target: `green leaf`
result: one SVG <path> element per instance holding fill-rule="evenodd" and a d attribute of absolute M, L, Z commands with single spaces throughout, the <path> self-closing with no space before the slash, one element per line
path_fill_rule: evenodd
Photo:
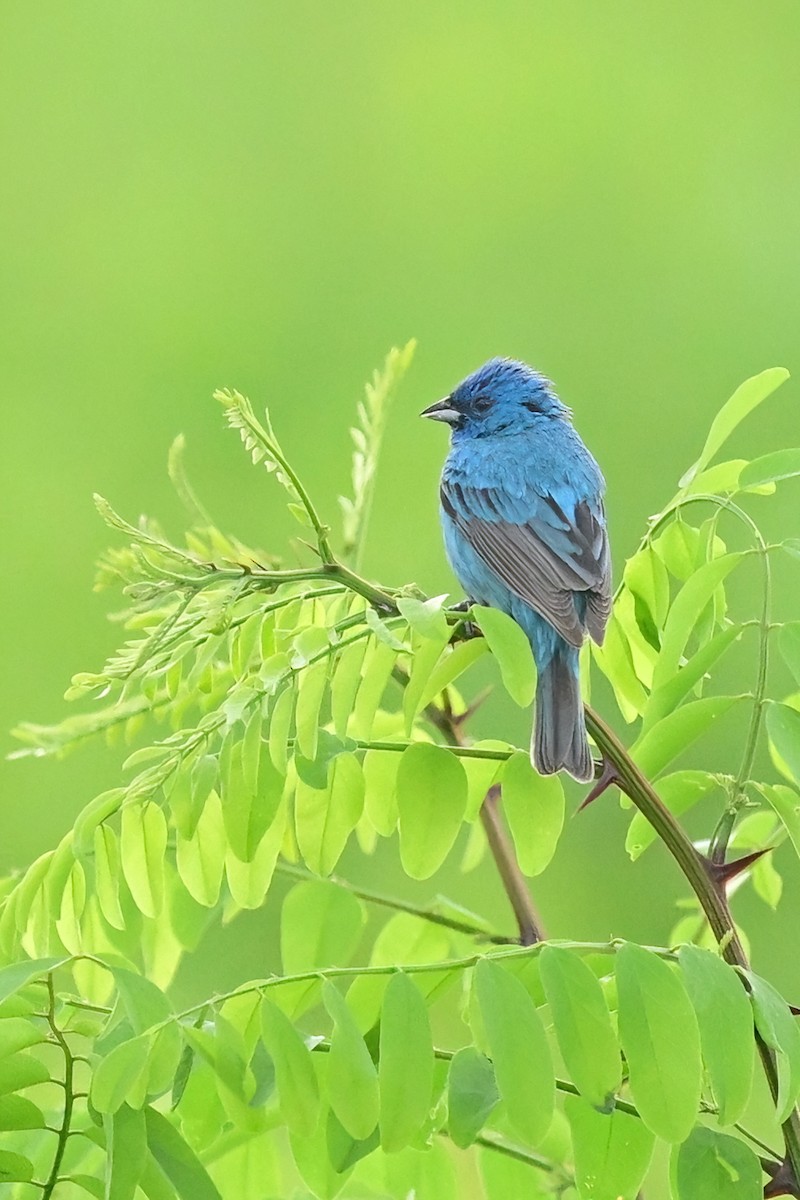
<path fill-rule="evenodd" d="M 43 1061 L 30 1054 L 21 1052 L 6 1058 L 3 1062 L 0 1074 L 0 1095 L 16 1092 L 39 1083 L 46 1082 L 51 1078 L 49 1072 Z"/>
<path fill-rule="evenodd" d="M 368 643 L 365 638 L 345 646 L 336 657 L 331 684 L 331 714 L 334 731 L 341 738 L 346 736 L 356 696 L 361 680 L 361 672 L 367 649 Z"/>
<path fill-rule="evenodd" d="M 265 996 L 262 1003 L 261 1016 L 263 1040 L 275 1066 L 277 1088 L 282 1115 L 291 1132 L 301 1136 L 310 1136 L 316 1127 L 319 1116 L 319 1089 L 311 1055 L 302 1038 L 286 1015 Z"/>
<path fill-rule="evenodd" d="M 656 1135 L 673 1142 L 684 1141 L 695 1123 L 700 1102 L 702 1071 L 698 1022 L 683 984 L 668 964 L 649 951 L 632 943 L 625 943 L 616 954 L 616 973 L 619 1007 L 619 1035 L 628 1064 L 631 1093 L 644 1122 Z"/>
<path fill-rule="evenodd" d="M 437 637 L 423 637 L 415 632 L 413 639 L 413 654 L 409 679 L 403 694 L 403 706 L 406 736 L 410 736 L 416 718 L 422 708 L 422 698 L 428 686 L 431 675 L 448 643 L 450 636 L 449 626 L 443 621 L 443 626 Z"/>
<path fill-rule="evenodd" d="M 800 1029 L 787 1003 L 772 985 L 748 970 L 747 977 L 751 986 L 751 998 L 756 1027 L 765 1043 L 777 1053 L 779 1081 L 779 1094 L 777 1102 L 778 1118 L 781 1123 L 786 1119 L 800 1092 Z"/>
<path fill-rule="evenodd" d="M 377 710 L 391 676 L 397 657 L 397 652 L 382 642 L 370 646 L 369 650 L 364 662 L 361 681 L 352 710 L 351 726 L 349 732 L 354 736 L 364 739 L 369 739 Z"/>
<path fill-rule="evenodd" d="M 530 1165 L 492 1149 L 479 1147 L 477 1151 L 482 1183 L 487 1200 L 548 1200 L 552 1200 L 553 1194 L 549 1173 L 532 1170 Z M 574 1200 L 574 1189 L 572 1197 L 568 1191 L 564 1194 L 570 1200 Z"/>
<path fill-rule="evenodd" d="M 284 802 L 279 808 L 274 820 L 259 846 L 254 859 L 251 863 L 245 863 L 229 852 L 226 856 L 225 866 L 227 882 L 232 897 L 236 904 L 245 909 L 254 909 L 262 906 L 271 882 L 279 853 L 283 845 L 287 822 L 287 806 Z"/>
<path fill-rule="evenodd" d="M 330 980 L 325 980 L 322 989 L 323 1002 L 334 1024 L 328 1061 L 328 1092 L 331 1107 L 345 1129 L 355 1139 L 365 1139 L 372 1133 L 379 1119 L 379 1089 L 377 1073 L 364 1041 L 342 995 Z"/>
<path fill-rule="evenodd" d="M 327 1109 L 311 1137 L 302 1137 L 290 1133 L 290 1145 L 295 1164 L 302 1179 L 311 1194 L 319 1200 L 333 1200 L 343 1188 L 353 1167 L 347 1167 L 339 1173 L 332 1159 L 336 1159 L 342 1163 L 348 1149 L 334 1143 L 332 1113 Z M 350 1138 L 349 1149 L 358 1143 L 337 1123 L 342 1138 Z"/>
<path fill-rule="evenodd" d="M 517 751 L 504 765 L 502 777 L 503 810 L 514 840 L 519 866 L 527 876 L 539 875 L 553 858 L 563 826 L 565 807 L 563 787 L 557 776 L 540 776 L 532 767 L 528 753 Z"/>
<path fill-rule="evenodd" d="M 113 928 L 121 931 L 125 929 L 125 921 L 120 905 L 119 890 L 122 876 L 119 840 L 113 828 L 102 823 L 94 831 L 94 889 L 100 909 L 105 919 Z"/>
<path fill-rule="evenodd" d="M 5 1150 L 0 1150 L 0 1183 L 21 1182 L 26 1182 L 33 1179 L 33 1164 L 27 1158 L 20 1154 Z"/>
<path fill-rule="evenodd" d="M 385 991 L 381 1013 L 379 1071 L 380 1099 L 380 1144 L 385 1152 L 398 1151 L 410 1144 L 428 1117 L 430 1111 L 435 1059 L 426 1002 L 411 978 L 399 970 L 390 979 Z"/>
<path fill-rule="evenodd" d="M 604 1114 L 597 1112 L 584 1098 L 567 1095 L 564 1104 L 572 1135 L 576 1182 L 581 1200 L 635 1200 L 648 1169 L 654 1148 L 654 1136 L 639 1119 L 619 1110 Z"/>
<path fill-rule="evenodd" d="M 665 621 L 669 607 L 670 589 L 666 568 L 651 546 L 647 545 L 635 554 L 626 564 L 623 578 L 626 585 L 634 596 L 637 623 L 643 635 L 649 643 L 658 649 L 661 629 Z"/>
<path fill-rule="evenodd" d="M 719 586 L 744 557 L 744 553 L 731 553 L 708 561 L 695 570 L 681 589 L 671 606 L 664 628 L 660 652 L 655 668 L 653 679 L 653 690 L 660 688 L 675 676 L 690 637 L 701 615 Z"/>
<path fill-rule="evenodd" d="M 679 514 L 666 526 L 664 531 L 653 543 L 653 548 L 662 560 L 670 573 L 676 578 L 684 582 L 693 574 L 697 566 L 700 543 L 699 531 L 693 526 L 687 524 Z"/>
<path fill-rule="evenodd" d="M 743 629 L 736 625 L 731 625 L 714 636 L 669 679 L 651 693 L 643 712 L 643 729 L 647 730 L 666 715 L 674 710 L 695 686 L 699 683 L 733 643 L 739 640 Z"/>
<path fill-rule="evenodd" d="M 337 755 L 329 764 L 329 784 L 327 790 L 316 789 L 298 780 L 295 796 L 295 824 L 298 846 L 309 869 L 320 875 L 328 875 L 333 871 L 351 834 L 362 814 L 364 803 L 364 778 L 360 763 L 353 753 Z"/>
<path fill-rule="evenodd" d="M 74 843 L 76 856 L 83 857 L 92 851 L 94 833 L 97 827 L 110 816 L 118 811 L 126 794 L 126 788 L 119 787 L 105 792 L 95 798 L 82 810 L 73 827 Z M 157 747 L 147 747 L 153 752 Z M 126 763 L 124 769 L 128 769 Z"/>
<path fill-rule="evenodd" d="M 784 625 L 778 636 L 778 643 L 781 655 L 794 676 L 796 682 L 800 685 L 800 622 L 791 622 Z"/>
<path fill-rule="evenodd" d="M 216 1076 L 221 1099 L 233 1119 L 241 1118 L 241 1109 L 246 1108 L 254 1093 L 254 1080 L 246 1065 L 245 1058 L 247 1053 L 243 1038 L 227 1021 L 218 1014 L 214 1022 L 215 1028 L 213 1034 L 209 1028 L 188 1028 L 183 1032 L 187 1040 L 204 1060 L 211 1066 Z"/>
<path fill-rule="evenodd" d="M 536 685 L 536 672 L 529 641 L 522 629 L 511 617 L 496 609 L 473 604 L 471 613 L 481 629 L 491 652 L 497 661 L 506 691 L 517 704 L 527 708 L 532 704 Z"/>
<path fill-rule="evenodd" d="M 263 838 L 275 817 L 284 788 L 284 777 L 266 753 L 256 753 L 249 747 L 247 765 L 245 761 L 245 745 L 233 748 L 229 783 L 230 791 L 225 795 L 222 809 L 228 841 L 232 851 L 242 862 L 252 862 Z"/>
<path fill-rule="evenodd" d="M 446 749 L 426 743 L 419 742 L 411 745 L 403 752 L 397 774 L 396 790 L 400 833 L 400 854 L 404 869 L 414 879 L 426 879 L 441 866 L 454 843 L 465 813 L 467 798 L 467 779 L 463 768 L 455 755 Z"/>
<path fill-rule="evenodd" d="M 7 1131 L 42 1129 L 45 1124 L 44 1116 L 40 1108 L 27 1098 L 21 1096 L 9 1095 L 0 1097 L 0 1130 Z"/>
<path fill-rule="evenodd" d="M 596 976 L 577 954 L 565 948 L 552 945 L 543 948 L 539 958 L 540 974 L 550 1008 L 561 1053 L 571 1077 L 581 1093 L 595 1108 L 605 1109 L 613 1107 L 614 1096 L 620 1086 L 622 1073 L 619 1046 L 601 986 Z"/>
<path fill-rule="evenodd" d="M 800 475 L 800 448 L 789 448 L 776 451 L 760 457 L 747 464 L 742 470 L 739 481 L 740 488 L 744 489 L 782 480 Z"/>
<path fill-rule="evenodd" d="M 470 666 L 489 651 L 488 643 L 485 638 L 471 638 L 452 647 L 440 660 L 432 671 L 420 700 L 420 707 L 423 708 L 434 699 L 448 686 L 468 670 Z"/>
<path fill-rule="evenodd" d="M 742 697 L 716 696 L 705 698 L 686 704 L 663 718 L 637 739 L 631 750 L 631 755 L 645 775 L 651 777 L 658 775 L 677 756 L 703 735 Z"/>
<path fill-rule="evenodd" d="M 370 957 L 370 966 L 394 966 L 398 963 L 411 964 L 440 962 L 450 954 L 450 939 L 444 928 L 407 913 L 400 912 L 394 914 L 379 931 Z M 347 997 L 348 1005 L 363 1033 L 377 1024 L 387 980 L 385 976 L 362 975 L 355 979 L 348 990 Z M 436 972 L 432 971 L 417 975 L 416 985 L 427 998 L 448 980 L 448 971 Z"/>
<path fill-rule="evenodd" d="M 454 1144 L 463 1150 L 471 1146 L 499 1102 L 500 1098 L 491 1061 L 474 1047 L 468 1046 L 457 1051 L 450 1064 L 448 1079 L 448 1133 Z"/>
<path fill-rule="evenodd" d="M 367 607 L 364 614 L 366 623 L 379 641 L 383 642 L 399 652 L 406 649 L 403 643 L 392 630 L 387 621 L 382 619 L 374 608 Z"/>
<path fill-rule="evenodd" d="M 205 804 L 193 836 L 187 840 L 178 833 L 176 840 L 176 862 L 178 873 L 188 892 L 198 904 L 210 908 L 217 904 L 224 868 L 227 843 L 222 805 L 216 792 L 212 790 Z"/>
<path fill-rule="evenodd" d="M 778 765 L 782 772 L 794 782 L 800 784 L 800 712 L 788 705 L 773 702 L 768 705 L 766 713 L 766 728 L 773 749 L 778 759 Z"/>
<path fill-rule="evenodd" d="M 708 494 L 723 495 L 732 494 L 737 490 L 742 469 L 748 464 L 746 459 L 734 459 L 724 461 L 704 470 L 693 479 L 686 489 L 686 495 Z"/>
<path fill-rule="evenodd" d="M 606 629 L 602 648 L 592 643 L 591 652 L 595 660 L 613 687 L 616 699 L 624 718 L 629 722 L 642 712 L 646 703 L 647 695 L 635 671 L 630 642 L 618 616 L 613 611 Z"/>
<path fill-rule="evenodd" d="M 82 1189 L 97 1200 L 105 1200 L 105 1183 L 93 1176 L 73 1172 L 69 1177 L 72 1184 Z M 145 1188 L 143 1172 L 141 1186 L 150 1200 L 174 1200 L 174 1194 L 169 1196 L 165 1195 L 156 1196 Z"/>
<path fill-rule="evenodd" d="M 330 1161 L 336 1172 L 340 1174 L 352 1168 L 355 1164 L 378 1148 L 380 1141 L 378 1127 L 374 1128 L 371 1134 L 366 1139 L 355 1139 L 345 1129 L 333 1111 L 329 1110 L 327 1115 L 326 1130 L 327 1153 Z"/>
<path fill-rule="evenodd" d="M 45 1040 L 44 1032 L 30 1021 L 22 1017 L 10 1017 L 0 1020 L 0 1058 L 10 1055 L 34 1045 L 41 1043 Z"/>
<path fill-rule="evenodd" d="M 297 746 L 302 754 L 309 759 L 315 759 L 320 721 L 320 711 L 328 683 L 328 661 L 324 659 L 307 667 L 300 672 L 298 679 L 298 693 L 295 716 Z"/>
<path fill-rule="evenodd" d="M 197 1156 L 172 1123 L 160 1113 L 149 1107 L 145 1111 L 147 1143 L 152 1155 L 174 1187 L 181 1200 L 222 1200 L 220 1193 Z"/>
<path fill-rule="evenodd" d="M 285 773 L 287 766 L 289 732 L 294 714 L 295 700 L 296 693 L 294 687 L 288 686 L 277 697 L 272 704 L 269 728 L 268 746 L 270 758 L 274 766 L 279 773 Z"/>
<path fill-rule="evenodd" d="M 91 1102 L 100 1113 L 114 1113 L 121 1107 L 136 1086 L 146 1068 L 153 1041 L 152 1035 L 141 1035 L 120 1043 L 113 1047 L 105 1057 L 101 1059 L 94 1072 L 91 1088 Z"/>
<path fill-rule="evenodd" d="M 396 827 L 398 818 L 396 795 L 396 784 L 397 774 L 401 759 L 400 752 L 371 750 L 364 755 L 363 768 L 365 796 L 364 800 L 366 813 L 372 827 L 383 837 L 390 837 Z"/>
<path fill-rule="evenodd" d="M 488 791 L 498 781 L 505 767 L 505 761 L 501 759 L 478 758 L 468 757 L 460 760 L 467 776 L 468 787 L 467 804 L 464 820 L 471 823 L 476 821 Z M 495 739 L 480 739 L 473 744 L 473 749 L 500 751 L 509 757 L 515 748 L 508 743 Z"/>
<path fill-rule="evenodd" d="M 656 784 L 658 795 L 669 810 L 676 816 L 680 816 L 720 786 L 719 781 L 707 772 L 695 770 L 682 770 L 659 779 Z M 629 826 L 625 845 L 626 851 L 634 862 L 657 838 L 657 833 L 643 813 L 636 811 Z"/>
<path fill-rule="evenodd" d="M 737 974 L 716 953 L 688 944 L 679 949 L 679 960 L 687 990 L 698 1020 L 702 1052 L 717 1105 L 720 1124 L 729 1125 L 739 1120 L 749 1101 L 753 1072 L 753 1016 L 748 996 Z"/>
<path fill-rule="evenodd" d="M 0 969 L 0 1004 L 26 986 L 32 980 L 53 970 L 66 960 L 51 957 L 27 960 L 23 962 L 11 964 Z"/>
<path fill-rule="evenodd" d="M 426 600 L 421 600 L 415 597 L 407 596 L 399 596 L 397 602 L 398 611 L 408 622 L 411 628 L 423 638 L 430 639 L 440 643 L 448 628 L 447 622 L 443 609 L 445 596 L 434 597 Z"/>
<path fill-rule="evenodd" d="M 677 1200 L 759 1200 L 763 1193 L 761 1164 L 753 1151 L 742 1141 L 704 1126 L 697 1126 L 684 1143 L 673 1150 L 675 1183 L 677 1188 Z"/>
<path fill-rule="evenodd" d="M 167 839 L 167 826 L 162 810 L 157 804 L 148 802 L 142 805 L 128 804 L 122 808 L 121 829 L 121 860 L 124 876 L 136 905 L 145 916 L 156 918 L 162 912 L 164 897 L 164 861 Z"/>
<path fill-rule="evenodd" d="M 334 884 L 323 881 L 301 882 L 289 892 L 284 901 L 281 917 L 281 955 L 285 974 L 297 974 L 323 967 L 347 965 L 359 942 L 365 918 L 364 906 L 352 893 Z"/>
<path fill-rule="evenodd" d="M 552 1121 L 555 1103 L 555 1087 L 552 1061 L 543 1024 L 533 1001 L 520 981 L 491 959 L 481 959 L 474 970 L 474 982 L 500 1096 L 505 1103 L 509 1124 L 517 1135 L 534 1145 L 544 1137 Z"/>
<path fill-rule="evenodd" d="M 789 836 L 796 853 L 800 856 L 800 796 L 792 789 L 784 785 L 771 785 L 759 784 L 759 790 L 780 819 Z"/>
<path fill-rule="evenodd" d="M 698 473 L 705 468 L 739 423 L 781 385 L 789 376 L 789 372 L 784 368 L 770 368 L 742 383 L 714 418 L 699 458 L 680 481 L 680 488 L 687 487 Z"/>
<path fill-rule="evenodd" d="M 144 1112 L 122 1105 L 118 1110 L 104 1119 L 109 1168 L 107 1174 L 105 1200 L 133 1200 L 143 1170 L 147 1148 Z"/>
<path fill-rule="evenodd" d="M 298 778 L 313 788 L 324 790 L 328 785 L 329 770 L 334 760 L 340 755 L 356 749 L 358 743 L 348 738 L 342 739 L 324 729 L 319 729 L 316 758 L 312 760 L 305 758 L 299 754 L 294 755 Z"/>
<path fill-rule="evenodd" d="M 165 993 L 149 979 L 128 969 L 116 965 L 112 967 L 114 978 L 126 1016 L 135 1034 L 139 1034 L 166 1020 L 170 1020 L 174 1014 L 173 1009 Z"/>

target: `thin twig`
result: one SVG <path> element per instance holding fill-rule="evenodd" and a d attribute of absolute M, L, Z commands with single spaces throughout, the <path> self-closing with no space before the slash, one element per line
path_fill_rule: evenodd
<path fill-rule="evenodd" d="M 47 984 L 49 1000 L 47 1018 L 49 1026 L 64 1055 L 65 1069 L 65 1077 L 63 1082 L 64 1094 L 64 1107 L 62 1120 L 50 1173 L 42 1188 L 43 1200 L 49 1200 L 59 1180 L 59 1172 L 68 1141 L 75 1098 L 73 1090 L 74 1061 L 70 1047 L 63 1033 L 56 1022 L 55 995 L 52 973 L 47 975 Z"/>
<path fill-rule="evenodd" d="M 423 907 L 355 885 L 335 875 L 329 875 L 327 880 L 344 888 L 357 897 L 367 902 L 412 915 L 430 923 L 445 927 L 494 945 L 513 945 L 517 940 L 504 935 L 493 933 L 477 923 L 448 916 L 432 909 Z M 280 860 L 276 865 L 277 872 L 297 878 L 314 880 L 319 878 L 314 873 L 301 866 Z"/>

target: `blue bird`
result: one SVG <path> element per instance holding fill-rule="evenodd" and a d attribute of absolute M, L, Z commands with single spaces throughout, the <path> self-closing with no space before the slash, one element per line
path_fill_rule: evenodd
<path fill-rule="evenodd" d="M 600 469 L 571 424 L 569 409 L 559 401 L 551 382 L 524 363 L 496 357 L 471 374 L 446 397 L 420 414 L 452 426 L 452 441 L 441 479 L 440 508 L 446 552 L 457 579 L 473 601 L 500 609 L 516 620 L 530 641 L 538 672 L 531 760 L 542 775 L 564 769 L 580 781 L 593 778 L 593 763 L 586 734 L 579 678 L 579 651 L 587 634 L 601 644 L 611 609 L 610 559 L 603 500 L 605 485 Z"/>

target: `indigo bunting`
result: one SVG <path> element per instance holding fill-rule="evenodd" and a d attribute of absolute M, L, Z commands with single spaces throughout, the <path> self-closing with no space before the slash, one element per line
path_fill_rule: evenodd
<path fill-rule="evenodd" d="M 579 652 L 586 634 L 601 644 L 611 609 L 610 557 L 603 504 L 604 480 L 598 466 L 570 422 L 571 411 L 558 399 L 551 382 L 524 363 L 495 357 L 466 378 L 449 395 L 420 414 L 452 426 L 452 440 L 441 478 L 440 509 L 446 551 L 454 573 L 472 601 L 500 609 L 517 621 L 529 639 L 538 673 L 530 760 L 542 775 L 564 769 L 580 781 L 593 778 L 593 763 L 587 739 L 579 681 Z"/>

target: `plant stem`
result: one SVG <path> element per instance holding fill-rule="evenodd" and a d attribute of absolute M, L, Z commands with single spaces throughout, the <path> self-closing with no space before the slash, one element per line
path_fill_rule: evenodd
<path fill-rule="evenodd" d="M 515 751 L 511 747 L 507 750 L 496 750 L 479 747 L 473 747 L 466 744 L 455 743 L 448 747 L 454 755 L 458 757 L 506 762 Z M 414 743 L 409 740 L 380 741 L 355 739 L 357 749 L 403 752 Z"/>
<path fill-rule="evenodd" d="M 496 945 L 511 945 L 515 943 L 515 939 L 489 931 L 477 923 L 451 917 L 411 903 L 357 886 L 335 875 L 330 875 L 327 880 L 344 888 L 357 897 L 367 902 L 409 914 L 431 923 L 436 924 Z M 276 865 L 277 872 L 300 879 L 319 879 L 314 873 L 301 866 L 286 862 L 279 861 Z"/>
<path fill-rule="evenodd" d="M 519 867 L 514 846 L 503 821 L 500 809 L 501 790 L 494 784 L 488 791 L 481 806 L 480 817 L 497 870 L 517 922 L 521 946 L 529 946 L 541 941 L 544 936 L 543 928 L 525 879 Z M 446 700 L 445 706 L 429 705 L 426 711 L 456 753 L 464 756 L 509 758 L 511 753 L 472 749 L 464 745 L 463 723 L 455 718 Z"/>
<path fill-rule="evenodd" d="M 710 841 L 709 856 L 715 864 L 725 863 L 728 844 L 735 825 L 739 810 L 746 797 L 745 789 L 750 777 L 758 741 L 766 698 L 766 690 L 769 662 L 769 637 L 771 630 L 771 567 L 766 544 L 759 530 L 753 527 L 762 560 L 763 576 L 762 609 L 758 624 L 760 631 L 758 668 L 750 722 L 741 764 L 727 805 L 720 817 Z"/>
<path fill-rule="evenodd" d="M 64 1093 L 64 1107 L 62 1121 L 58 1134 L 56 1148 L 50 1173 L 42 1188 L 43 1200 L 49 1200 L 59 1180 L 59 1172 L 69 1137 L 75 1097 L 73 1090 L 74 1060 L 69 1046 L 63 1033 L 56 1023 L 55 1006 L 55 993 L 52 973 L 47 975 L 48 1001 L 47 1021 L 54 1037 L 63 1052 L 65 1064 L 65 1074 L 63 1083 Z"/>
<path fill-rule="evenodd" d="M 520 943 L 524 946 L 530 946 L 542 940 L 543 934 L 542 926 L 524 877 L 519 868 L 513 845 L 504 824 L 500 811 L 500 788 L 496 785 L 489 789 L 481 807 L 480 814 L 489 847 L 518 925 Z"/>
<path fill-rule="evenodd" d="M 487 1134 L 480 1134 L 475 1139 L 475 1144 L 487 1149 L 493 1150 L 545 1172 L 561 1175 L 563 1170 L 551 1161 L 526 1149 Z M 564 1184 L 571 1183 L 571 1178 L 564 1173 Z"/>
<path fill-rule="evenodd" d="M 604 757 L 614 765 L 619 777 L 619 786 L 650 822 L 675 859 L 704 909 L 717 941 L 724 945 L 724 956 L 731 965 L 747 965 L 744 952 L 735 930 L 725 897 L 714 881 L 703 858 L 673 815 L 665 806 L 649 782 L 633 761 L 616 735 L 590 706 L 585 705 L 585 714 L 587 728 Z"/>
<path fill-rule="evenodd" d="M 613 732 L 588 704 L 585 708 L 587 728 L 604 756 L 616 769 L 621 789 L 650 822 L 680 867 L 701 905 L 720 947 L 720 953 L 730 965 L 748 970 L 749 964 L 733 923 L 724 890 L 724 885 L 717 882 L 707 860 L 698 852 L 680 824 L 666 807 Z M 796 1180 L 800 1181 L 800 1116 L 795 1108 L 782 1127 L 787 1154 Z M 775 1057 L 763 1041 L 757 1036 L 758 1049 L 773 1099 L 777 1100 L 779 1088 Z"/>

